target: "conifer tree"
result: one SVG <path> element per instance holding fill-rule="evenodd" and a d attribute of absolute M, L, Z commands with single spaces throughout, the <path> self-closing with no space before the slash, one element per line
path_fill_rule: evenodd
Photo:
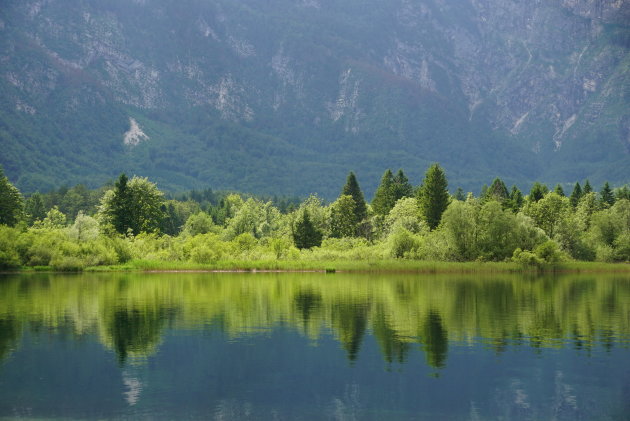
<path fill-rule="evenodd" d="M 507 188 L 505 184 L 501 179 L 497 177 L 493 181 L 489 188 L 486 190 L 484 200 L 495 200 L 501 203 L 510 197 Z"/>
<path fill-rule="evenodd" d="M 41 221 L 46 217 L 46 213 L 45 206 L 43 202 L 42 196 L 39 192 L 35 192 L 26 200 L 25 205 L 25 209 L 27 216 L 29 224 L 33 224 L 37 220 Z"/>
<path fill-rule="evenodd" d="M 570 202 L 571 206 L 575 208 L 583 195 L 583 191 L 578 181 L 576 183 L 572 192 L 570 196 Z"/>
<path fill-rule="evenodd" d="M 444 171 L 439 164 L 435 163 L 426 171 L 423 183 L 419 189 L 417 198 L 421 214 L 431 229 L 435 229 L 439 224 L 441 220 L 441 216 L 448 206 L 450 201 L 450 196 L 448 192 L 448 183 Z"/>
<path fill-rule="evenodd" d="M 402 198 L 413 197 L 413 187 L 404 173 L 402 169 L 399 169 L 393 180 L 394 184 L 394 192 L 395 202 Z"/>
<path fill-rule="evenodd" d="M 19 222 L 22 216 L 24 203 L 22 196 L 19 191 L 8 179 L 4 174 L 2 167 L 0 167 L 0 224 L 11 226 L 13 226 Z"/>
<path fill-rule="evenodd" d="M 559 183 L 555 186 L 554 191 L 555 193 L 562 197 L 565 197 L 565 194 L 563 189 L 561 185 Z"/>
<path fill-rule="evenodd" d="M 365 201 L 364 196 L 359 186 L 358 182 L 354 173 L 350 172 L 347 178 L 346 184 L 343 187 L 341 195 L 348 195 L 352 197 L 355 203 L 355 216 L 357 224 L 361 223 L 367 216 L 367 207 Z"/>
<path fill-rule="evenodd" d="M 454 196 L 454 199 L 460 201 L 465 201 L 466 199 L 465 193 L 461 187 L 458 187 Z"/>
<path fill-rule="evenodd" d="M 601 203 L 604 207 L 608 207 L 612 206 L 615 202 L 615 197 L 610 187 L 608 182 L 605 182 L 601 190 L 600 191 L 600 197 Z"/>
<path fill-rule="evenodd" d="M 381 182 L 375 193 L 372 203 L 372 208 L 376 214 L 386 216 L 393 207 L 396 201 L 394 187 L 394 177 L 390 169 L 386 170 L 381 179 Z"/>
<path fill-rule="evenodd" d="M 630 189 L 627 184 L 615 190 L 615 196 L 616 200 L 627 199 L 625 200 L 630 200 Z"/>
<path fill-rule="evenodd" d="M 293 237 L 295 246 L 300 249 L 309 249 L 316 246 L 320 246 L 322 241 L 322 233 L 316 229 L 310 218 L 308 210 L 304 209 L 300 218 L 297 222 L 293 233 Z"/>
<path fill-rule="evenodd" d="M 509 207 L 514 213 L 518 212 L 523 205 L 524 200 L 521 190 L 514 184 L 510 192 L 508 203 L 509 203 Z"/>
<path fill-rule="evenodd" d="M 583 190 L 583 195 L 585 195 L 592 192 L 593 190 L 590 184 L 588 178 L 585 182 L 585 184 Z"/>
<path fill-rule="evenodd" d="M 539 182 L 535 182 L 532 187 L 529 194 L 528 199 L 531 202 L 537 202 L 543 198 L 549 191 L 548 187 L 544 184 L 542 184 Z"/>

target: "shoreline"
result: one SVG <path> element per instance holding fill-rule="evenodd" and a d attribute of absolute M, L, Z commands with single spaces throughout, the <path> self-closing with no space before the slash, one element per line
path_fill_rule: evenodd
<path fill-rule="evenodd" d="M 630 263 L 580 262 L 564 262 L 539 266 L 525 266 L 512 262 L 453 262 L 431 261 L 395 260 L 361 261 L 301 261 L 297 260 L 249 261 L 221 261 L 208 264 L 197 264 L 186 262 L 171 262 L 136 260 L 122 265 L 87 267 L 74 270 L 60 270 L 50 266 L 28 267 L 0 270 L 0 274 L 66 273 L 96 273 L 119 272 L 154 273 L 351 273 L 410 273 L 476 274 L 507 273 L 538 274 L 563 273 L 630 273 Z"/>

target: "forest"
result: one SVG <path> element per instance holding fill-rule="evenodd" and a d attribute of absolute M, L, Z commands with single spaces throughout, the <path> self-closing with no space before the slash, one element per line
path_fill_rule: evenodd
<path fill-rule="evenodd" d="M 0 170 L 0 268 L 9 269 L 31 268 L 75 271 L 102 268 L 197 268 L 216 267 L 238 269 L 246 262 L 258 262 L 263 270 L 285 267 L 308 268 L 318 262 L 428 261 L 433 262 L 511 262 L 533 268 L 575 261 L 630 262 L 630 188 L 626 185 L 614 188 L 606 182 L 597 192 L 587 181 L 575 183 L 569 195 L 559 183 L 553 189 L 536 181 L 526 195 L 515 185 L 509 189 L 499 177 L 482 187 L 478 195 L 458 189 L 451 195 L 445 171 L 436 163 L 428 168 L 420 185 L 413 187 L 403 171 L 386 170 L 370 203 L 366 201 L 355 174 L 350 172 L 338 198 L 329 203 L 314 194 L 305 199 L 259 197 L 231 192 L 193 191 L 175 196 L 166 194 L 147 178 L 121 174 L 116 181 L 93 191 L 81 185 L 45 193 L 34 193 L 25 198 Z"/>

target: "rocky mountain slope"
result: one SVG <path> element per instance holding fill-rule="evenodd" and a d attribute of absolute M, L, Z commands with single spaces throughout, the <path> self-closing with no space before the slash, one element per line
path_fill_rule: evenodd
<path fill-rule="evenodd" d="M 265 193 L 336 195 L 348 170 L 355 170 L 368 193 L 386 168 L 404 168 L 416 184 L 429 163 L 437 160 L 446 167 L 452 185 L 475 189 L 497 176 L 524 185 L 534 180 L 571 183 L 589 177 L 595 185 L 605 180 L 627 183 L 630 173 L 630 0 L 566 0 L 525 2 L 514 0 L 184 0 L 110 0 L 102 3 L 79 0 L 4 0 L 0 12 L 0 160 L 8 176 L 26 191 L 73 183 L 99 184 L 123 171 L 149 176 L 167 189 L 201 187 L 228 188 Z"/>

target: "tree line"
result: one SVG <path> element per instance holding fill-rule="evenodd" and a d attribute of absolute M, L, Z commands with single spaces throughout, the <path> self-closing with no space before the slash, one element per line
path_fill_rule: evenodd
<path fill-rule="evenodd" d="M 0 170 L 0 266 L 51 266 L 73 270 L 88 266 L 121 264 L 133 259 L 209 263 L 221 260 L 263 260 L 270 259 L 315 260 L 397 258 L 454 261 L 516 261 L 530 266 L 566 260 L 630 261 L 630 189 L 627 185 L 614 189 L 606 182 L 596 193 L 587 179 L 582 186 L 578 181 L 568 197 L 560 185 L 551 188 L 537 181 L 525 195 L 514 185 L 510 190 L 498 177 L 477 196 L 458 189 L 451 196 L 445 171 L 436 163 L 428 168 L 420 185 L 414 187 L 403 172 L 386 170 L 370 204 L 366 201 L 355 174 L 350 172 L 335 201 L 327 204 L 315 194 L 302 201 L 294 199 L 267 200 L 228 192 L 194 191 L 178 198 L 169 198 L 146 178 L 121 174 L 113 184 L 94 191 L 78 186 L 43 195 L 36 192 L 25 199 Z"/>

